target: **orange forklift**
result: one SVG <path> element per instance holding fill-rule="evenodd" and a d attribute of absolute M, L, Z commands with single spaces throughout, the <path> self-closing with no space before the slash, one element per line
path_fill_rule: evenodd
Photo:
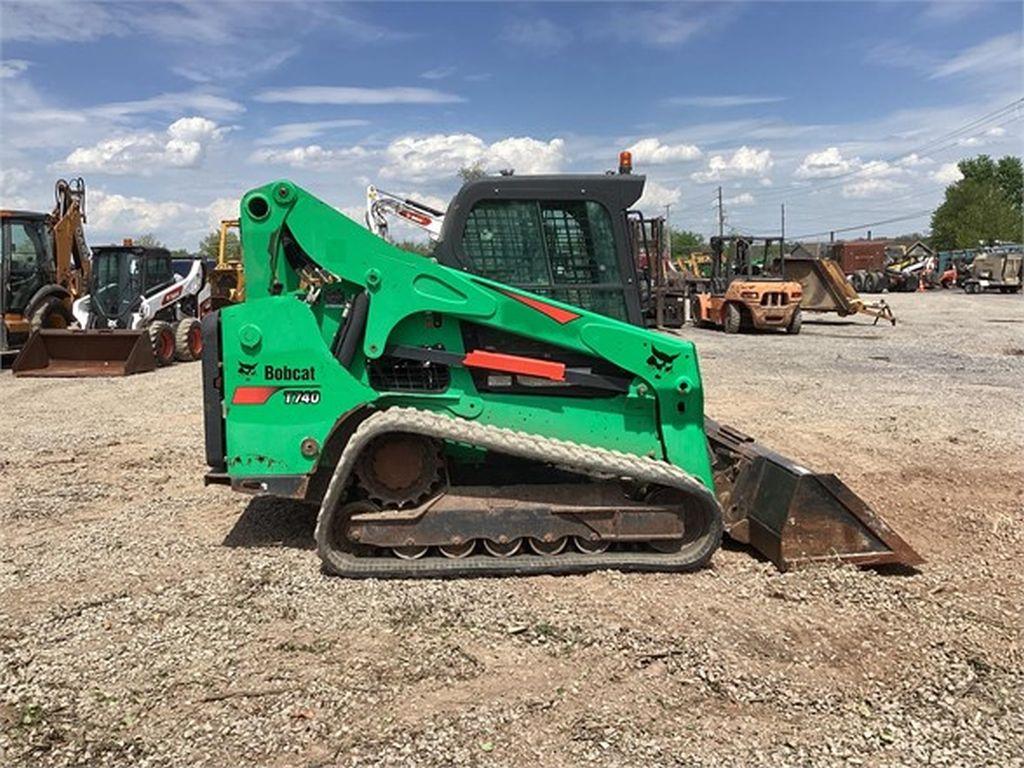
<path fill-rule="evenodd" d="M 709 277 L 689 277 L 691 321 L 698 327 L 720 327 L 727 333 L 737 333 L 743 330 L 760 330 L 775 329 L 796 335 L 800 330 L 802 289 L 800 283 L 769 274 L 770 252 L 774 239 L 733 235 L 711 237 L 711 273 Z M 763 248 L 763 257 L 759 263 L 755 256 L 756 248 Z"/>

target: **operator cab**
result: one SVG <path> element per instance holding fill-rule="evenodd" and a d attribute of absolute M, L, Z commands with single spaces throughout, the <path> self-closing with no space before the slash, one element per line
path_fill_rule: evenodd
<path fill-rule="evenodd" d="M 0 308 L 4 314 L 22 315 L 36 291 L 54 281 L 54 260 L 51 241 L 47 227 L 47 218 L 45 214 L 21 211 L 5 211 L 0 214 L 2 218 L 2 259 L 0 263 Z"/>
<path fill-rule="evenodd" d="M 448 207 L 434 255 L 443 264 L 638 325 L 644 324 L 635 266 L 629 242 L 627 214 L 642 194 L 645 178 L 625 173 L 601 175 L 499 176 L 469 182 L 460 189 Z"/>
<path fill-rule="evenodd" d="M 164 248 L 150 248 L 129 245 L 96 247 L 92 252 L 93 265 L 90 285 L 91 309 L 98 327 L 130 328 L 132 313 L 138 310 L 143 297 L 154 293 L 170 285 L 175 280 L 170 252 Z"/>

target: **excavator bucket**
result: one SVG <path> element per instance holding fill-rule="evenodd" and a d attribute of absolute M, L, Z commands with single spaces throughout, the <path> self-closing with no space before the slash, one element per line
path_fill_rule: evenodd
<path fill-rule="evenodd" d="M 151 371 L 157 367 L 149 335 L 143 330 L 97 330 L 41 330 L 33 333 L 12 366 L 13 375 L 23 377 L 93 377 L 122 376 Z"/>
<path fill-rule="evenodd" d="M 768 449 L 745 434 L 710 419 L 705 419 L 705 430 L 715 461 L 715 487 L 723 510 L 726 533 L 733 539 L 751 546 L 770 560 L 782 571 L 819 561 L 839 561 L 860 565 L 900 564 L 910 566 L 923 562 L 922 558 L 862 499 L 833 474 L 816 473 Z"/>
<path fill-rule="evenodd" d="M 876 324 L 879 319 L 885 319 L 895 325 L 895 319 L 889 306 L 883 301 L 868 305 L 848 282 L 838 263 L 831 259 L 794 256 L 787 256 L 784 261 L 784 278 L 801 283 L 803 296 L 800 307 L 804 311 L 825 313 L 832 312 L 845 316 L 861 313 L 874 317 Z"/>

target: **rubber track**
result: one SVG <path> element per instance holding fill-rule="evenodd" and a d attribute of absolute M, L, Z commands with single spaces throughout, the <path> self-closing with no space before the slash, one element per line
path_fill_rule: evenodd
<path fill-rule="evenodd" d="M 688 571 L 703 567 L 720 544 L 722 533 L 722 513 L 716 497 L 699 480 L 673 464 L 644 457 L 508 429 L 407 407 L 396 407 L 373 414 L 362 422 L 346 445 L 333 474 L 318 515 L 315 536 L 319 554 L 328 573 L 353 578 L 427 578 L 449 576 L 484 576 L 582 573 L 603 569 L 630 571 Z M 553 556 L 525 555 L 502 558 L 479 554 L 457 560 L 435 555 L 409 561 L 388 557 L 360 557 L 332 547 L 330 532 L 359 454 L 374 437 L 389 432 L 413 433 L 472 445 L 526 459 L 551 463 L 596 477 L 624 477 L 679 489 L 701 504 L 712 521 L 706 534 L 685 545 L 679 553 L 635 552 L 607 552 L 599 554 L 565 553 Z"/>

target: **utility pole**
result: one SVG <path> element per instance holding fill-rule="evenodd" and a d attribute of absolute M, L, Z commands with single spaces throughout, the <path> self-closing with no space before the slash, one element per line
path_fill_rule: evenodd
<path fill-rule="evenodd" d="M 780 265 L 784 257 L 785 237 L 785 204 L 781 203 L 781 216 L 780 239 Z"/>
<path fill-rule="evenodd" d="M 719 237 L 724 237 L 724 214 L 722 194 L 722 188 L 720 185 L 717 190 L 718 206 Z"/>
<path fill-rule="evenodd" d="M 665 207 L 664 241 L 661 245 L 665 258 L 671 258 L 671 244 L 672 232 L 670 222 L 670 215 L 671 203 L 667 203 Z"/>

